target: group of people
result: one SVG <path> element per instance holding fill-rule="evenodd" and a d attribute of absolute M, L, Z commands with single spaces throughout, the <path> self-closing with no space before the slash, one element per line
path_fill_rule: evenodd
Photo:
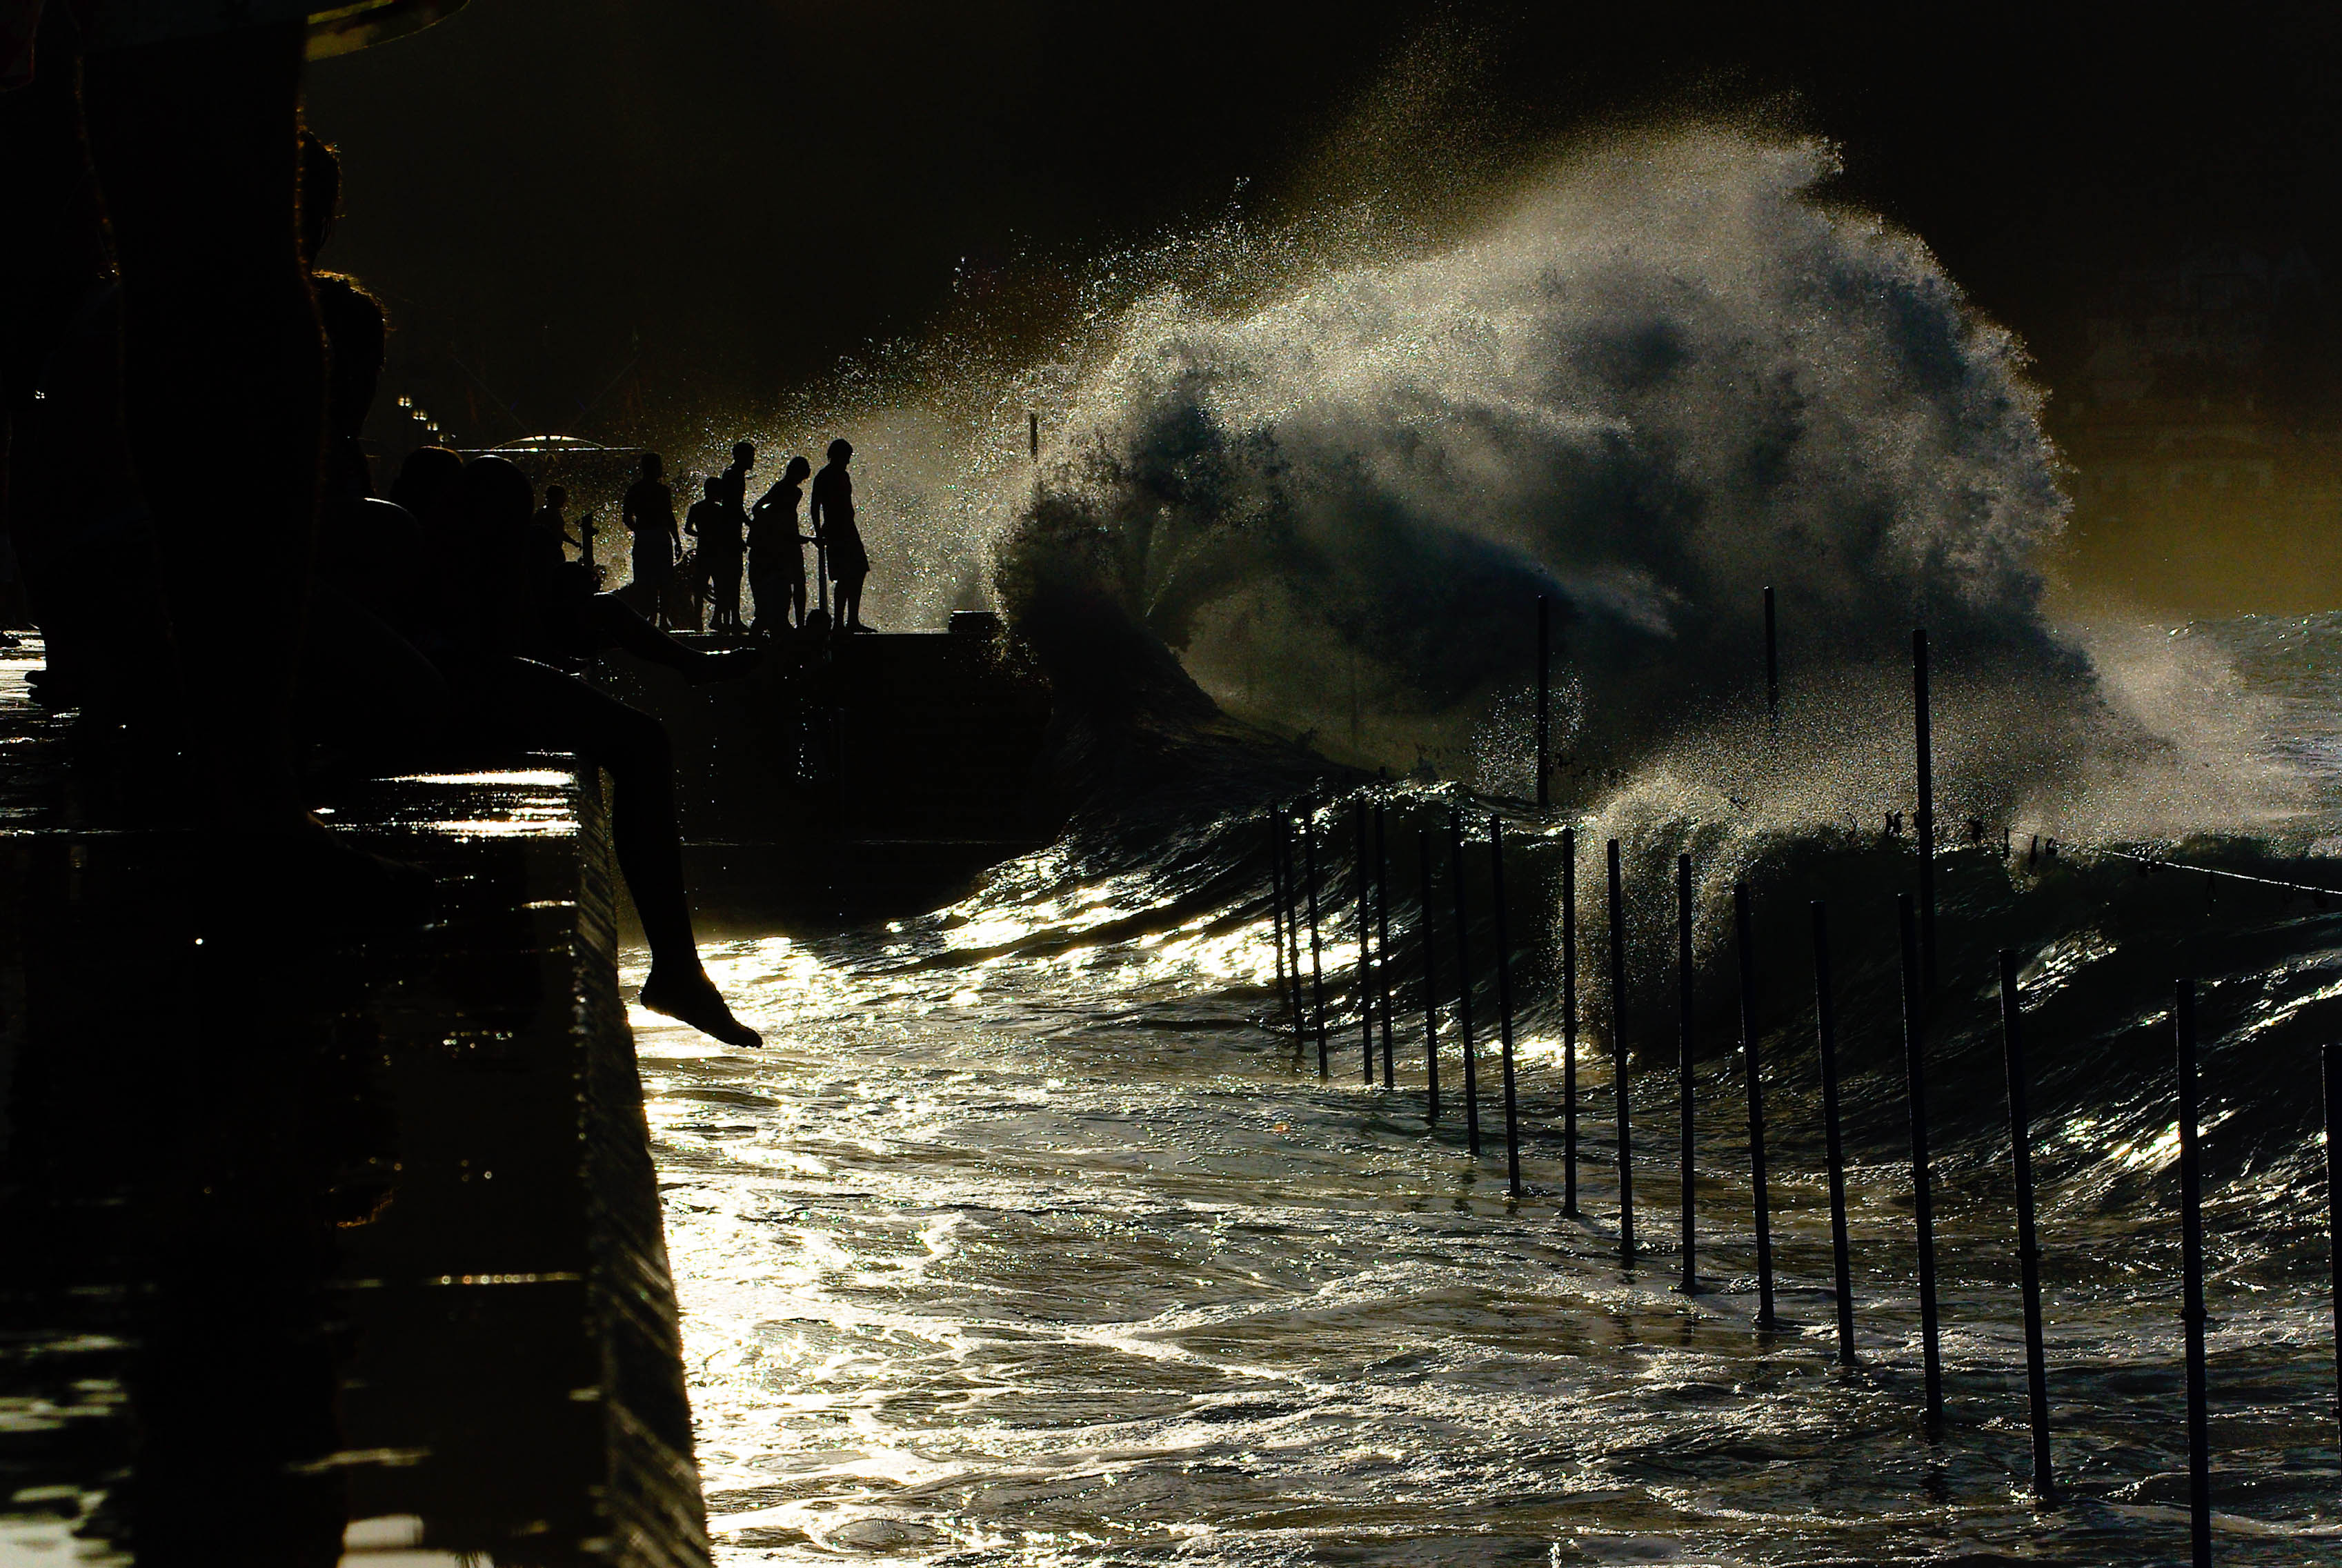
<path fill-rule="evenodd" d="M 632 580 L 626 590 L 638 609 L 665 627 L 699 624 L 697 613 L 683 614 L 684 602 L 705 596 L 712 632 L 766 635 L 781 629 L 827 630 L 832 624 L 828 603 L 832 585 L 836 593 L 836 628 L 847 633 L 873 631 L 861 618 L 861 600 L 871 565 L 856 524 L 850 464 L 855 448 L 842 437 L 828 444 L 826 465 L 816 474 L 804 455 L 790 456 L 781 477 L 750 506 L 746 499 L 756 454 L 752 442 L 736 443 L 729 467 L 704 480 L 702 498 L 691 504 L 679 526 L 660 454 L 647 452 L 623 501 L 622 522 L 631 536 Z M 816 594 L 809 612 L 805 544 L 816 546 Z M 756 609 L 755 624 L 743 627 L 740 594 L 744 574 Z M 808 476 L 812 483 L 807 534 L 798 521 Z M 591 559 L 590 544 L 563 535 Z"/>

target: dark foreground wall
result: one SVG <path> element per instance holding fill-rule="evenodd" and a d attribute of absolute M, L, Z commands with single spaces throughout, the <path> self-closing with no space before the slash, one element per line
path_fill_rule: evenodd
<path fill-rule="evenodd" d="M 676 1322 L 633 1050 L 616 989 L 611 871 L 598 779 L 584 788 L 557 758 L 534 773 L 391 781 L 339 802 L 337 822 L 433 869 L 440 893 L 427 925 L 362 933 L 325 908 L 276 897 L 193 834 L 109 826 L 130 814 L 77 783 L 51 727 L 8 700 L 14 668 L 0 672 L 0 1549 L 79 1534 L 131 1548 L 137 1562 L 332 1563 L 349 1546 L 491 1553 L 499 1563 L 697 1564 L 708 1559 Z"/>

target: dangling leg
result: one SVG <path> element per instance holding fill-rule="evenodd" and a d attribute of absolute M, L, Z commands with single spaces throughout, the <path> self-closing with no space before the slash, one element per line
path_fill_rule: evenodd
<path fill-rule="evenodd" d="M 645 930 L 653 963 L 639 996 L 645 1007 L 675 1018 L 734 1046 L 759 1046 L 760 1035 L 736 1021 L 706 974 L 697 953 L 685 883 L 671 749 L 664 724 L 562 672 L 517 659 L 503 661 L 494 673 L 495 709 L 489 718 L 508 738 L 572 751 L 611 774 L 614 788 L 611 817 L 614 848 Z"/>

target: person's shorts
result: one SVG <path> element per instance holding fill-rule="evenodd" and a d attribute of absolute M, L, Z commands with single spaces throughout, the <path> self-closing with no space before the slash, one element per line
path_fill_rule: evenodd
<path fill-rule="evenodd" d="M 772 559 L 762 559 L 752 554 L 750 557 L 749 575 L 751 583 L 768 582 L 785 587 L 790 584 L 804 584 L 807 580 L 802 553 L 785 553 Z"/>

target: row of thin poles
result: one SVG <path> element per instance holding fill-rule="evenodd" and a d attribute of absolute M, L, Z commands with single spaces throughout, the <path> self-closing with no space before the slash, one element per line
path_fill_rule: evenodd
<path fill-rule="evenodd" d="M 1279 812 L 1271 818 L 1272 881 L 1276 916 L 1276 984 L 1289 1017 L 1296 1064 L 1306 1061 L 1306 1042 L 1315 1037 L 1318 1076 L 1332 1075 L 1332 1024 L 1326 993 L 1322 923 L 1327 913 L 1314 831 L 1305 826 L 1296 857 L 1292 812 Z M 1358 854 L 1353 880 L 1361 1079 L 1371 1086 L 1379 1074 L 1384 1089 L 1396 1087 L 1397 1021 L 1393 994 L 1386 824 L 1384 806 L 1359 800 L 1351 806 Z M 1487 826 L 1495 944 L 1494 969 L 1509 1186 L 1519 1196 L 1518 1108 L 1514 1045 L 1511 963 L 1501 818 L 1490 817 Z M 1459 1043 L 1467 1142 L 1475 1156 L 1482 1153 L 1478 1062 L 1472 1008 L 1475 981 L 1465 863 L 1466 837 L 1460 818 L 1449 822 L 1447 848 L 1455 893 L 1457 987 L 1454 1022 Z M 1434 834 L 1427 827 L 1417 832 L 1418 884 L 1424 903 L 1418 927 L 1424 988 L 1423 1030 L 1427 1120 L 1437 1122 L 1444 1111 L 1439 1077 L 1440 985 L 1429 895 L 1433 884 Z M 1572 1021 L 1566 1030 L 1566 1138 L 1574 1160 L 1576 1143 L 1575 976 L 1563 986 Z M 1565 958 L 1575 960 L 1575 933 L 1565 936 Z M 1575 1211 L 1575 1174 L 1569 1186 L 1569 1206 Z M 1304 929 L 1308 945 L 1306 970 L 1302 952 Z"/>
<path fill-rule="evenodd" d="M 1945 1408 L 1924 1047 L 1927 977 L 1918 899 L 1897 895 L 1897 929 L 1926 1432 L 1941 1434 Z M 2035 1212 L 2018 954 L 2002 951 L 1998 976 L 2013 1168 L 2034 1494 L 2054 1501 L 2038 1241 Z M 2195 1064 L 2195 983 L 2181 980 L 2175 994 L 2176 1081 L 2181 1160 L 2184 1301 L 2194 1562 L 2210 1563 L 2202 1256 Z M 1475 980 L 1462 821 L 1452 814 L 1446 833 L 1455 900 L 1456 982 L 1441 987 L 1432 905 L 1434 832 L 1416 834 L 1426 1120 L 1440 1120 L 1441 996 L 1453 995 L 1468 1152 L 1483 1154 L 1473 1004 Z M 1277 989 L 1286 1000 L 1298 1062 L 1314 1031 L 1320 1077 L 1331 1074 L 1316 832 L 1304 828 L 1296 876 L 1292 815 L 1272 818 Z M 1356 918 L 1363 1081 L 1375 1084 L 1378 1043 L 1382 1087 L 1396 1086 L 1396 1055 L 1385 808 L 1353 803 L 1357 846 Z M 1838 1363 L 1857 1362 L 1829 925 L 1825 903 L 1810 904 L 1815 1021 L 1822 1095 Z M 1733 884 L 1732 911 L 1758 1291 L 1757 1327 L 1777 1327 L 1752 902 L 1745 884 Z M 1688 854 L 1677 857 L 1676 927 L 1679 1014 L 1678 1159 L 1680 1289 L 1698 1291 L 1695 1165 L 1696 1049 L 1693 863 Z M 1618 840 L 1605 850 L 1620 1260 L 1636 1256 L 1631 1105 L 1626 1054 L 1624 900 Z M 1507 1192 L 1523 1195 L 1503 821 L 1491 816 L 1486 824 Z M 1563 1213 L 1578 1213 L 1576 832 L 1564 827 L 1561 836 Z M 2324 1064 L 2335 1293 L 2337 1412 L 2342 1413 L 2342 1211 L 2331 1199 L 2342 1187 L 2342 1073 L 2329 1046 Z M 1309 1004 L 1305 1006 L 1301 950 L 1307 929 Z"/>
<path fill-rule="evenodd" d="M 1942 1432 L 1944 1403 L 1923 1046 L 1926 1001 L 1937 989 L 1930 667 L 1927 632 L 1915 628 L 1911 644 L 1918 896 L 1897 895 L 1897 919 L 1927 1432 Z M 2208 1460 L 2193 981 L 2179 981 L 2175 991 L 2176 1084 L 2181 1151 L 2183 1292 L 2193 1562 L 2210 1563 Z M 2055 1496 L 2017 954 L 1999 954 L 2000 998 L 2017 1214 L 2034 1493 L 2046 1503 Z M 1364 1079 L 1374 1082 L 1376 1005 L 1380 1007 L 1383 1086 L 1396 1086 L 1384 806 L 1365 804 L 1356 814 L 1360 1009 Z M 1827 909 L 1811 904 L 1817 1042 L 1824 1104 L 1838 1361 L 1855 1363 L 1855 1334 Z M 1275 850 L 1279 991 L 1288 997 L 1297 1060 L 1305 1039 L 1297 905 L 1306 902 L 1319 1074 L 1329 1072 L 1316 833 L 1302 834 L 1306 900 L 1296 894 L 1288 813 L 1277 814 Z M 1757 1326 L 1776 1326 L 1751 905 L 1745 884 L 1732 889 L 1758 1287 Z M 1694 889 L 1689 855 L 1676 861 L 1680 1028 L 1679 1116 L 1680 1289 L 1697 1291 L 1695 1137 Z M 1606 844 L 1614 1094 L 1621 1259 L 1636 1256 L 1629 1077 L 1620 1005 L 1625 994 L 1625 929 L 1619 844 Z M 1577 1214 L 1577 942 L 1575 829 L 1562 836 L 1563 1213 Z M 1509 942 L 1506 928 L 1502 821 L 1487 822 L 1509 1193 L 1521 1195 Z M 1456 907 L 1456 1012 L 1469 1152 L 1480 1156 L 1479 1094 L 1471 1014 L 1473 984 L 1461 822 L 1451 815 L 1448 836 Z M 2323 1064 L 2338 1415 L 2342 1413 L 2342 1075 L 2329 1044 Z M 1437 984 L 1430 903 L 1433 835 L 1417 834 L 1427 1118 L 1439 1120 Z M 1537 599 L 1536 807 L 1549 811 L 1551 635 L 1548 603 Z M 1763 590 L 1764 668 L 1767 713 L 1777 719 L 1779 694 L 1776 596 Z"/>

